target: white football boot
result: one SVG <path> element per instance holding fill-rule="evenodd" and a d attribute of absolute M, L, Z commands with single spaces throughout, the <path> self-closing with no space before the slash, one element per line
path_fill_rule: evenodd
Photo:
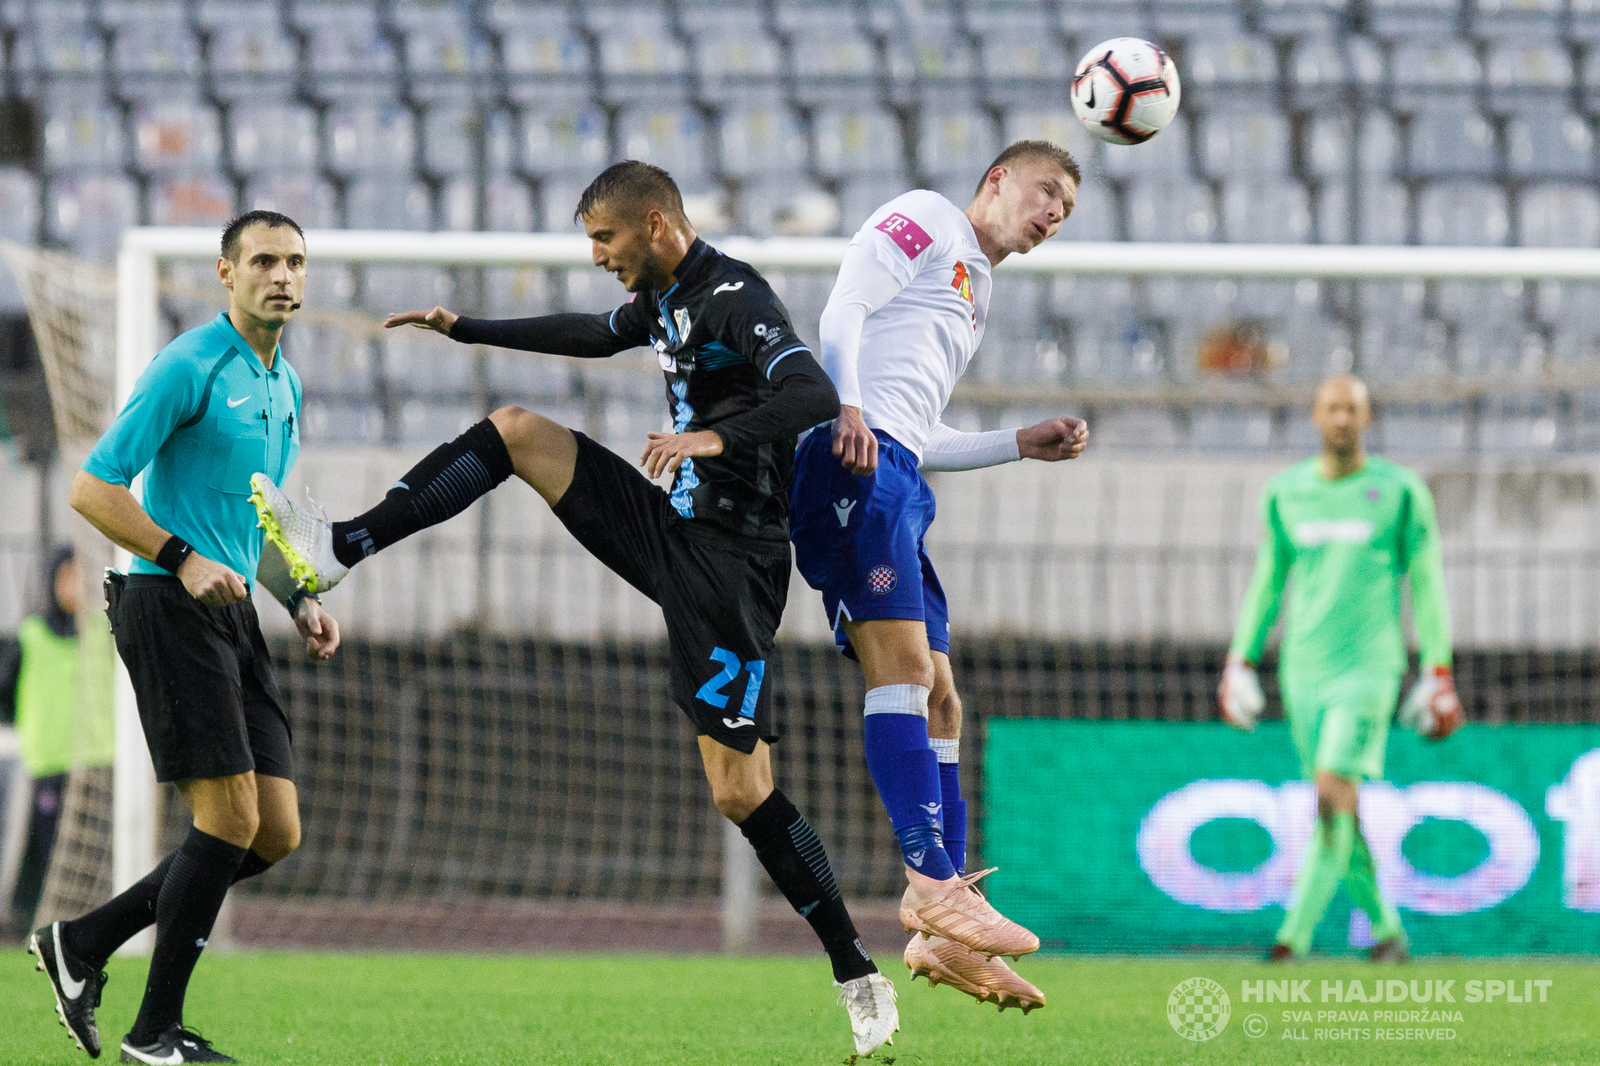
<path fill-rule="evenodd" d="M 279 549 L 295 580 L 312 593 L 325 592 L 339 583 L 350 571 L 334 557 L 332 540 L 332 524 L 324 515 L 296 505 L 263 473 L 254 473 L 251 478 L 252 493 L 250 500 L 258 514 L 259 524 L 268 539 Z"/>
<path fill-rule="evenodd" d="M 881 973 L 874 973 L 842 983 L 834 982 L 841 990 L 838 1002 L 846 1007 L 850 1017 L 856 1053 L 860 1056 L 871 1056 L 884 1045 L 893 1043 L 892 1036 L 899 1028 L 896 992 L 890 980 Z"/>

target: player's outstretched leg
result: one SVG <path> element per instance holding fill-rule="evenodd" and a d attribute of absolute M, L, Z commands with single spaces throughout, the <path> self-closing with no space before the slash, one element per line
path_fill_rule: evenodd
<path fill-rule="evenodd" d="M 814 930 L 829 957 L 836 985 L 841 989 L 839 1001 L 848 1010 L 857 1055 L 871 1055 L 891 1040 L 899 1025 L 895 992 L 891 982 L 879 972 L 859 937 L 832 872 L 824 846 L 804 816 L 772 782 L 769 746 L 762 740 L 749 755 L 725 746 L 703 734 L 698 740 L 715 804 L 741 831 L 778 889 Z"/>
<path fill-rule="evenodd" d="M 313 592 L 325 591 L 338 583 L 357 562 L 411 535 L 455 516 L 516 473 L 554 504 L 570 483 L 577 446 L 571 432 L 542 417 L 516 408 L 503 408 L 455 439 L 434 449 L 401 478 L 378 505 L 348 521 L 334 522 L 295 504 L 262 473 L 252 477 L 252 500 L 267 538 L 278 547 L 295 578 Z"/>

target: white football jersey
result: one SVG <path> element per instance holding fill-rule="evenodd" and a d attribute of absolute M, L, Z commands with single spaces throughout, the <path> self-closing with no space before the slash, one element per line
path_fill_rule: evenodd
<path fill-rule="evenodd" d="M 861 336 L 858 373 L 864 419 L 869 427 L 887 432 L 921 459 L 928 437 L 982 339 L 991 289 L 991 267 L 964 212 L 936 191 L 914 190 L 895 198 L 876 211 L 856 234 L 851 243 L 864 248 L 906 285 L 898 295 L 866 319 Z"/>

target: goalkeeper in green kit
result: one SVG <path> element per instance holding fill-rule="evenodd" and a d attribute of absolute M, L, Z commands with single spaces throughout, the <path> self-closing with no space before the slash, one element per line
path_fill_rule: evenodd
<path fill-rule="evenodd" d="M 1374 859 L 1360 830 L 1357 795 L 1362 781 L 1382 778 L 1388 730 L 1407 662 L 1401 611 L 1401 578 L 1409 578 L 1422 675 L 1400 710 L 1400 723 L 1434 740 L 1456 731 L 1463 718 L 1451 675 L 1450 629 L 1433 501 L 1422 479 L 1409 469 L 1365 453 L 1360 436 L 1370 422 L 1370 402 L 1363 382 L 1344 375 L 1321 383 L 1311 413 L 1323 440 L 1322 453 L 1273 477 L 1263 494 L 1264 539 L 1217 694 L 1227 723 L 1251 731 L 1265 703 L 1255 669 L 1292 575 L 1294 585 L 1280 655 L 1280 690 L 1304 775 L 1316 783 L 1317 823 L 1295 883 L 1292 903 L 1267 958 L 1280 962 L 1304 955 L 1341 879 L 1353 902 L 1371 918 L 1374 961 L 1404 961 L 1409 953 L 1398 913 L 1381 895 Z"/>

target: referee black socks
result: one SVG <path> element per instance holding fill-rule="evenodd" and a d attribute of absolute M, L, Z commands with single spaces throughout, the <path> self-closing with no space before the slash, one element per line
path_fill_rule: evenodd
<path fill-rule="evenodd" d="M 72 953 L 97 970 L 102 969 L 112 954 L 131 938 L 155 922 L 157 903 L 162 886 L 179 852 L 175 850 L 163 859 L 150 873 L 107 903 L 75 920 L 63 923 L 64 943 Z M 251 849 L 233 876 L 234 884 L 264 872 L 273 866 Z"/>
<path fill-rule="evenodd" d="M 861 942 L 834 879 L 823 845 L 810 825 L 781 791 L 777 789 L 738 826 L 776 886 L 799 914 L 806 919 L 820 939 L 830 959 L 836 981 L 843 983 L 878 971 Z"/>
<path fill-rule="evenodd" d="M 513 474 L 513 460 L 498 430 L 490 420 L 484 419 L 451 442 L 438 446 L 402 477 L 377 506 L 352 520 L 332 523 L 333 553 L 346 568 L 412 534 L 452 518 Z"/>
<path fill-rule="evenodd" d="M 172 1023 L 181 1022 L 187 984 L 209 936 L 228 890 L 249 852 L 192 826 L 173 858 L 156 903 L 157 936 L 143 1001 L 128 1040 L 135 1045 L 153 1044 Z"/>

